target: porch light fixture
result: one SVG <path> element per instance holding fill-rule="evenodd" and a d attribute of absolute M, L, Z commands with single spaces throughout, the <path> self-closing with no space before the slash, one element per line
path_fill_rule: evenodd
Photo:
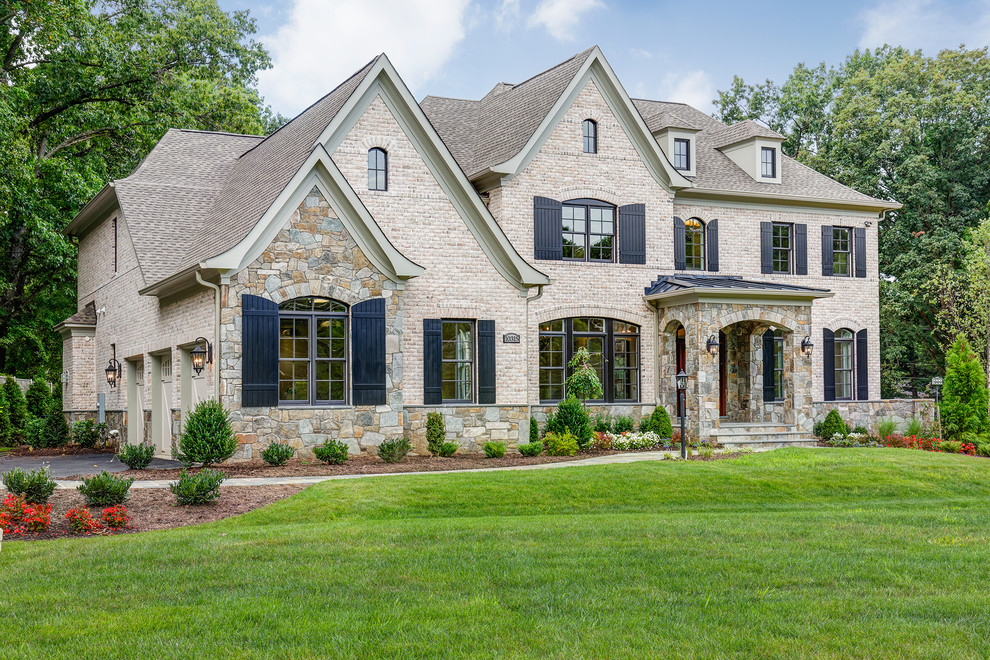
<path fill-rule="evenodd" d="M 802 354 L 806 357 L 811 357 L 813 352 L 814 345 L 812 340 L 810 336 L 806 335 L 803 339 L 801 343 L 801 348 Z"/>
<path fill-rule="evenodd" d="M 681 400 L 680 432 L 681 434 L 681 458 L 685 461 L 687 457 L 686 442 L 686 392 L 688 376 L 682 368 L 675 377 L 678 391 L 678 396 Z"/>
<path fill-rule="evenodd" d="M 715 334 L 711 334 L 707 341 L 706 347 L 708 352 L 713 359 L 717 356 L 719 348 L 719 343 L 718 339 Z"/>
<path fill-rule="evenodd" d="M 193 369 L 198 376 L 202 372 L 206 364 L 213 364 L 213 348 L 209 341 L 202 337 L 198 337 L 194 348 L 190 351 L 190 355 Z"/>
<path fill-rule="evenodd" d="M 122 367 L 120 362 L 116 358 L 115 343 L 112 345 L 113 357 L 109 360 L 108 365 L 105 369 L 105 373 L 108 385 L 112 388 L 115 388 L 119 382 L 122 376 Z"/>

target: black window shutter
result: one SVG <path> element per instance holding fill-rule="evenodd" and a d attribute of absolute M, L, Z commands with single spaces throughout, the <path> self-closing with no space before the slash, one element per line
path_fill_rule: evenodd
<path fill-rule="evenodd" d="M 824 401 L 835 401 L 835 356 L 834 333 L 827 328 L 823 330 L 823 361 Z"/>
<path fill-rule="evenodd" d="M 685 224 L 683 220 L 674 216 L 674 270 L 686 270 Z"/>
<path fill-rule="evenodd" d="M 867 329 L 862 329 L 856 333 L 856 346 L 857 400 L 869 400 L 869 382 L 868 375 L 869 371 L 868 354 Z"/>
<path fill-rule="evenodd" d="M 864 278 L 867 276 L 866 259 L 866 236 L 864 228 L 854 228 L 854 234 L 855 242 L 854 246 L 855 256 L 855 276 L 858 278 Z"/>
<path fill-rule="evenodd" d="M 495 362 L 496 356 L 495 325 L 494 320 L 479 320 L 477 324 L 478 360 L 478 404 L 494 404 L 496 400 L 496 366 Z"/>
<path fill-rule="evenodd" d="M 271 300 L 247 294 L 241 296 L 242 314 L 242 407 L 274 407 L 278 405 L 278 360 L 279 312 L 278 305 Z"/>
<path fill-rule="evenodd" d="M 807 224 L 795 224 L 795 271 L 797 275 L 808 275 L 807 252 L 808 243 L 807 238 Z"/>
<path fill-rule="evenodd" d="M 766 274 L 771 274 L 773 270 L 772 257 L 772 247 L 773 231 L 771 222 L 761 222 L 761 273 Z"/>
<path fill-rule="evenodd" d="M 833 276 L 833 228 L 829 225 L 822 225 L 822 276 Z"/>
<path fill-rule="evenodd" d="M 562 260 L 562 202 L 543 197 L 534 197 L 534 259 L 553 260 Z"/>
<path fill-rule="evenodd" d="M 646 239 L 645 216 L 645 204 L 632 204 L 618 208 L 619 258 L 620 263 L 635 264 L 645 264 L 645 243 Z"/>
<path fill-rule="evenodd" d="M 385 325 L 386 315 L 385 298 L 375 298 L 355 304 L 351 309 L 352 402 L 355 405 L 380 405 L 386 403 L 386 349 L 385 345 L 386 331 Z"/>
<path fill-rule="evenodd" d="M 775 401 L 774 373 L 774 345 L 775 343 L 773 330 L 767 330 L 763 335 L 763 394 L 764 402 L 771 402 Z"/>
<path fill-rule="evenodd" d="M 442 400 L 442 379 L 441 375 L 442 367 L 442 344 L 441 340 L 442 324 L 441 319 L 424 319 L 423 381 L 424 385 L 424 404 L 429 405 L 441 404 Z"/>
<path fill-rule="evenodd" d="M 711 219 L 707 225 L 707 260 L 708 272 L 719 272 L 719 255 L 718 232 L 718 219 Z"/>

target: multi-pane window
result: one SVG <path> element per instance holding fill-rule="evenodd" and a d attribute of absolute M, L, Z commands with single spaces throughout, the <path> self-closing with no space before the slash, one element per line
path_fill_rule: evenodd
<path fill-rule="evenodd" d="M 584 153 L 598 153 L 597 123 L 589 118 L 583 121 L 582 129 L 583 131 L 583 149 Z"/>
<path fill-rule="evenodd" d="M 675 138 L 674 143 L 673 164 L 676 170 L 690 170 L 690 140 L 681 138 Z"/>
<path fill-rule="evenodd" d="M 576 200 L 564 203 L 562 210 L 562 242 L 564 259 L 592 261 L 614 261 L 615 221 L 615 208 L 595 200 Z"/>
<path fill-rule="evenodd" d="M 705 227 L 703 222 L 696 218 L 689 218 L 685 223 L 685 268 L 689 270 L 705 270 Z"/>
<path fill-rule="evenodd" d="M 774 401 L 782 401 L 784 398 L 784 386 L 783 382 L 784 366 L 783 333 L 778 329 L 774 331 L 773 352 L 773 365 Z"/>
<path fill-rule="evenodd" d="M 387 190 L 387 154 L 383 149 L 375 147 L 369 150 L 368 155 L 368 190 L 383 191 Z"/>
<path fill-rule="evenodd" d="M 442 343 L 441 350 L 442 357 L 441 376 L 441 397 L 443 402 L 471 402 L 473 398 L 474 353 L 473 346 L 473 322 L 460 320 L 444 320 L 442 324 L 441 339 Z"/>
<path fill-rule="evenodd" d="M 337 301 L 318 297 L 305 297 L 286 301 L 279 306 L 279 400 L 283 403 L 309 404 L 344 403 L 346 398 L 347 326 L 347 306 Z"/>
<path fill-rule="evenodd" d="M 776 178 L 776 149 L 769 147 L 761 147 L 761 173 L 763 178 Z"/>
<path fill-rule="evenodd" d="M 791 268 L 793 247 L 792 232 L 792 224 L 774 223 L 772 227 L 772 272 L 780 274 L 790 274 Z"/>
<path fill-rule="evenodd" d="M 626 401 L 638 401 L 640 396 L 640 330 L 639 326 L 611 319 L 587 317 L 552 320 L 540 325 L 539 348 L 539 389 L 541 401 L 559 401 L 565 397 L 565 382 L 568 371 L 567 364 L 578 349 L 585 348 L 592 356 L 591 364 L 595 368 L 603 387 L 603 400 L 607 402 Z"/>
<path fill-rule="evenodd" d="M 835 399 L 840 400 L 853 400 L 853 363 L 854 357 L 853 345 L 854 333 L 848 329 L 840 329 L 835 332 L 834 339 L 834 347 L 835 361 L 834 365 L 835 385 Z"/>
<path fill-rule="evenodd" d="M 850 261 L 851 253 L 850 232 L 850 228 L 833 227 L 832 233 L 833 253 L 833 275 L 850 276 Z"/>

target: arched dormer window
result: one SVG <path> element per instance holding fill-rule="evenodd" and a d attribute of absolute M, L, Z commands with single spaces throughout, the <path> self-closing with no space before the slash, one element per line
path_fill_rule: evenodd
<path fill-rule="evenodd" d="M 339 301 L 320 297 L 300 297 L 279 304 L 279 361 L 278 396 L 280 404 L 320 405 L 346 403 L 348 346 L 348 306 Z"/>
<path fill-rule="evenodd" d="M 383 191 L 387 190 L 387 152 L 383 149 L 376 147 L 369 150 L 368 155 L 368 190 Z"/>
<path fill-rule="evenodd" d="M 689 218 L 685 223 L 685 268 L 688 270 L 705 270 L 705 225 L 699 218 Z"/>
<path fill-rule="evenodd" d="M 598 142 L 597 123 L 593 120 L 587 119 L 583 121 L 583 149 L 584 153 L 598 153 Z"/>

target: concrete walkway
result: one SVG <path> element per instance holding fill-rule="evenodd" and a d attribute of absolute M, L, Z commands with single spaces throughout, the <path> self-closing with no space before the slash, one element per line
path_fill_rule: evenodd
<path fill-rule="evenodd" d="M 242 486 L 285 485 L 309 485 L 326 481 L 375 477 L 388 477 L 506 471 L 533 470 L 613 464 L 664 460 L 666 452 L 641 452 L 617 454 L 562 462 L 520 466 L 439 471 L 430 471 L 314 476 L 284 477 L 234 478 L 224 482 L 223 487 Z M 134 482 L 130 488 L 167 488 L 175 479 L 168 480 L 143 480 Z M 58 488 L 68 489 L 77 487 L 80 481 L 56 480 Z"/>

